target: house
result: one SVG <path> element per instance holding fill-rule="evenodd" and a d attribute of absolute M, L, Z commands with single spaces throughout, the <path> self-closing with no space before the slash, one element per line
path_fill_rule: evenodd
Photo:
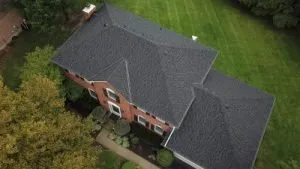
<path fill-rule="evenodd" d="M 145 20 L 130 13 L 105 4 L 104 7 L 97 12 L 59 48 L 53 62 L 66 70 L 65 75 L 87 89 L 92 97 L 96 99 L 109 111 L 118 116 L 140 124 L 146 128 L 164 137 L 163 146 L 173 151 L 176 157 L 195 168 L 200 169 L 249 169 L 253 167 L 257 152 L 267 124 L 274 101 L 273 97 L 265 93 L 212 69 L 212 65 L 218 53 L 217 51 L 200 44 L 190 39 Z"/>
<path fill-rule="evenodd" d="M 16 10 L 12 10 L 6 11 L 2 10 L 4 11 L 0 11 L 0 50 L 4 49 L 8 43 L 12 40 L 13 37 L 18 35 L 22 30 L 21 26 L 23 22 L 23 18 L 20 16 Z"/>

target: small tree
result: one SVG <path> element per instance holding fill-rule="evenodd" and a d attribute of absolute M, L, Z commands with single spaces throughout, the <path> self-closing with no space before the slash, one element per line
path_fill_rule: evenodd
<path fill-rule="evenodd" d="M 128 121 L 124 119 L 119 119 L 121 120 L 118 120 L 115 126 L 115 133 L 120 136 L 123 136 L 130 132 L 131 128 L 130 125 Z"/>
<path fill-rule="evenodd" d="M 159 150 L 156 157 L 157 161 L 160 165 L 164 167 L 168 167 L 171 166 L 172 162 L 173 164 L 174 158 L 173 153 L 170 151 L 166 149 L 163 149 Z"/>
<path fill-rule="evenodd" d="M 79 98 L 83 96 L 84 88 L 79 85 L 75 82 L 74 81 L 67 78 L 65 78 L 64 82 L 63 80 L 63 85 L 65 89 L 66 98 L 67 98 L 73 102 L 77 101 Z"/>

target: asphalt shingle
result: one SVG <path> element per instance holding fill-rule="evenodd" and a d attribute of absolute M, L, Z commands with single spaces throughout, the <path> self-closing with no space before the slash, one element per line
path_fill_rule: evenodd
<path fill-rule="evenodd" d="M 180 128 L 176 129 L 168 141 L 164 143 L 167 147 L 191 160 L 204 168 L 215 169 L 248 169 L 252 168 L 261 139 L 264 133 L 273 104 L 274 98 L 267 94 L 244 84 L 233 78 L 224 75 L 211 69 L 203 85 L 199 84 L 194 85 L 195 95 L 195 99 L 188 112 Z"/>
<path fill-rule="evenodd" d="M 57 64 L 91 81 L 107 81 L 112 82 L 114 87 L 124 95 L 127 99 L 145 110 L 179 128 L 190 102 L 194 97 L 191 88 L 192 82 L 199 82 L 203 81 L 213 62 L 216 57 L 217 52 L 180 35 L 162 28 L 159 26 L 134 15 L 130 13 L 113 7 L 109 5 L 105 5 L 102 9 L 95 13 L 93 17 L 86 23 L 61 46 L 53 60 Z M 125 70 L 123 64 L 119 65 L 122 59 L 126 64 L 126 73 L 121 70 Z"/>

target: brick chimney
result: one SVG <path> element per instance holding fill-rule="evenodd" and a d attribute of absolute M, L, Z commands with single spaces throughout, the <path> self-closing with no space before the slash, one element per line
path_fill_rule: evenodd
<path fill-rule="evenodd" d="M 96 6 L 92 4 L 89 4 L 82 10 L 84 14 L 84 19 L 87 20 L 91 17 L 96 10 Z"/>

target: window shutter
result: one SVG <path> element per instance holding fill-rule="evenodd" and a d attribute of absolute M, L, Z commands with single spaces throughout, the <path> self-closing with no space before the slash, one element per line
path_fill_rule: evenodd
<path fill-rule="evenodd" d="M 116 95 L 116 102 L 119 103 L 120 103 L 120 100 L 119 96 Z"/>
<path fill-rule="evenodd" d="M 134 115 L 134 121 L 138 121 L 137 116 L 138 115 Z"/>
<path fill-rule="evenodd" d="M 154 126 L 155 125 L 151 124 L 151 130 L 155 131 L 154 130 Z"/>
<path fill-rule="evenodd" d="M 103 92 L 106 97 L 107 97 L 107 93 L 106 89 L 103 89 Z"/>

